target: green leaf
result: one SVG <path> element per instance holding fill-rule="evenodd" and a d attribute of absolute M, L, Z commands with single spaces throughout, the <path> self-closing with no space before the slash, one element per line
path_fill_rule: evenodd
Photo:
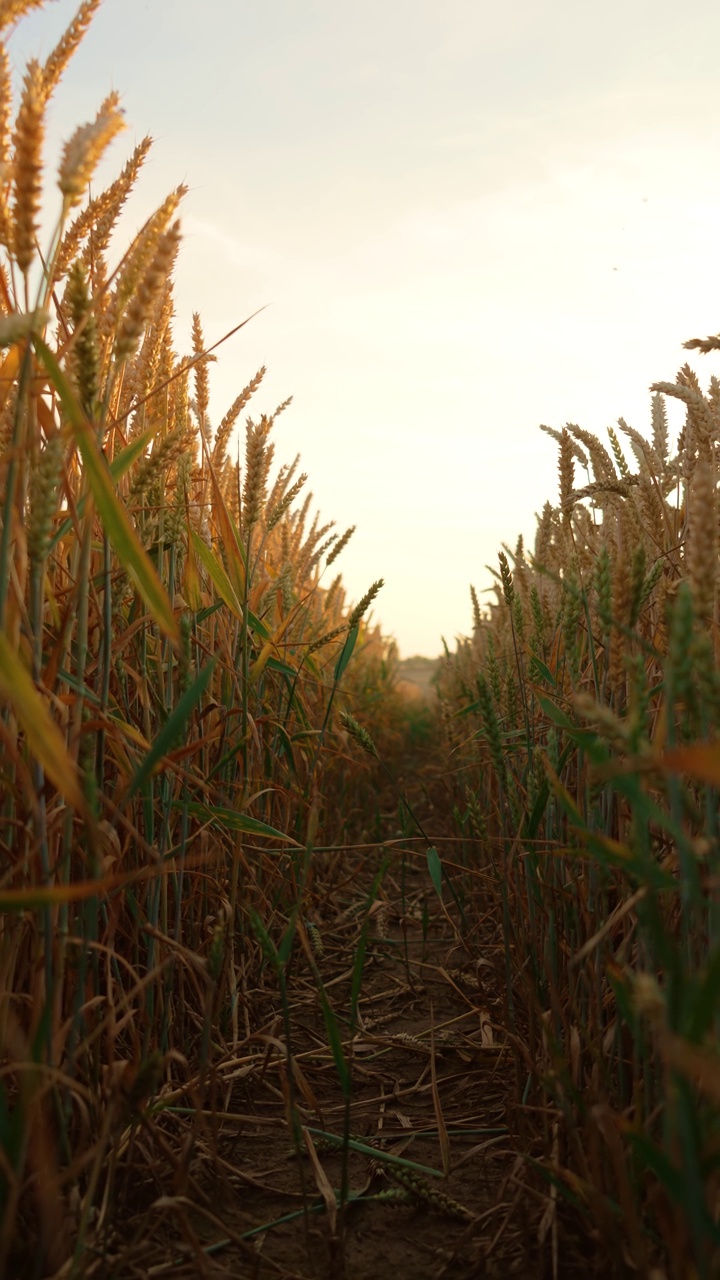
<path fill-rule="evenodd" d="M 337 1020 L 330 1005 L 322 982 L 318 974 L 316 974 L 317 986 L 327 1035 L 329 1044 L 344 1097 L 350 1097 L 351 1077 L 343 1047 L 341 1035 Z"/>
<path fill-rule="evenodd" d="M 277 950 L 265 927 L 263 922 L 257 911 L 254 908 L 250 908 L 250 919 L 252 927 L 268 959 L 275 968 L 279 971 L 280 965 Z"/>
<path fill-rule="evenodd" d="M 443 874 L 441 861 L 436 848 L 433 846 L 427 850 L 427 863 L 430 876 L 436 892 L 439 898 L 442 898 L 442 884 Z"/>
<path fill-rule="evenodd" d="M 602 763 L 607 757 L 607 748 L 595 729 L 581 727 L 573 723 L 558 706 L 548 698 L 536 693 L 536 699 L 549 719 L 565 730 L 574 743 L 583 748 L 592 758 L 594 763 Z"/>
<path fill-rule="evenodd" d="M 347 1140 L 347 1146 L 351 1150 L 379 1161 L 395 1166 L 413 1170 L 425 1175 L 440 1178 L 444 1176 L 442 1172 L 431 1167 L 420 1164 L 392 1154 L 386 1151 L 369 1146 L 364 1143 L 351 1138 Z M 345 1144 L 345 1139 L 337 1135 L 306 1126 L 311 1135 L 327 1141 L 341 1149 Z"/>
<path fill-rule="evenodd" d="M 335 685 L 339 682 L 343 675 L 351 658 L 357 639 L 359 632 L 359 624 L 357 624 L 349 631 L 343 647 L 336 664 L 334 676 Z"/>
<path fill-rule="evenodd" d="M 350 1010 L 351 1026 L 353 1033 L 356 1026 L 358 1007 L 364 974 L 364 961 L 366 952 L 370 914 L 371 909 L 376 899 L 378 891 L 387 871 L 390 861 L 390 855 L 386 854 L 377 871 L 366 900 L 365 912 L 358 945 L 353 965 L 350 996 Z"/>
<path fill-rule="evenodd" d="M 291 912 L 288 923 L 278 948 L 278 957 L 280 964 L 284 967 L 289 959 L 294 941 L 297 927 L 297 921 L 300 909 L 300 901 L 297 901 Z"/>
<path fill-rule="evenodd" d="M 298 673 L 297 669 L 278 659 L 274 658 L 269 658 L 266 664 L 266 669 L 271 670 L 286 676 L 291 679 L 295 679 Z"/>
<path fill-rule="evenodd" d="M 688 1038 L 695 1043 L 701 1043 L 713 1022 L 720 1003 L 720 946 L 716 946 L 709 959 L 705 971 L 693 1009 L 688 1030 Z"/>
<path fill-rule="evenodd" d="M 198 625 L 212 616 L 223 607 L 224 601 L 220 600 L 207 607 L 202 609 L 195 614 L 195 620 Z"/>
<path fill-rule="evenodd" d="M 261 620 L 249 609 L 247 613 L 248 628 L 253 634 L 258 636 L 266 642 L 272 639 L 271 633 Z"/>
<path fill-rule="evenodd" d="M 537 694 L 537 700 L 545 714 L 557 725 L 571 732 L 577 731 L 577 726 L 551 700 L 543 695 Z"/>
<path fill-rule="evenodd" d="M 546 809 L 549 797 L 549 786 L 546 779 L 541 785 L 534 805 L 526 824 L 525 839 L 530 840 L 535 838 L 537 831 Z"/>
<path fill-rule="evenodd" d="M 480 702 L 477 700 L 463 706 L 453 714 L 455 718 L 460 718 L 477 711 L 480 707 Z"/>
<path fill-rule="evenodd" d="M 275 731 L 279 740 L 279 749 L 282 753 L 287 761 L 289 770 L 293 777 L 297 780 L 298 776 L 293 749 L 292 741 L 287 731 L 284 726 L 279 724 L 275 726 Z"/>
<path fill-rule="evenodd" d="M 304 847 L 286 834 L 261 821 L 231 809 L 218 806 L 210 806 L 196 802 L 189 802 L 186 810 L 202 820 L 213 822 L 220 827 L 279 840 L 285 844 L 300 848 Z M 173 801 L 172 808 L 183 808 L 186 802 L 182 801 Z"/>
<path fill-rule="evenodd" d="M 156 737 L 124 794 L 124 801 L 129 800 L 139 789 L 150 776 L 157 765 L 167 755 L 183 732 L 186 723 L 207 687 L 218 659 L 214 658 L 207 663 L 191 686 L 185 691 Z"/>
<path fill-rule="evenodd" d="M 117 483 L 144 451 L 147 445 L 159 429 L 160 424 L 130 442 L 120 453 L 115 456 L 109 467 L 113 481 Z M 49 551 L 53 550 L 57 543 L 72 527 L 72 518 L 68 517 L 54 534 L 49 545 Z M 82 517 L 86 503 L 86 498 L 82 497 L 77 506 L 78 517 Z"/>
<path fill-rule="evenodd" d="M 239 621 L 243 622 L 243 613 L 242 606 L 222 564 L 213 553 L 196 531 L 191 529 L 190 533 L 194 549 L 209 575 L 218 593 L 223 601 Z"/>
<path fill-rule="evenodd" d="M 552 688 L 556 688 L 557 684 L 555 679 L 546 664 L 539 659 L 537 655 L 533 655 L 531 660 L 533 671 L 533 675 L 535 670 L 550 684 Z"/>

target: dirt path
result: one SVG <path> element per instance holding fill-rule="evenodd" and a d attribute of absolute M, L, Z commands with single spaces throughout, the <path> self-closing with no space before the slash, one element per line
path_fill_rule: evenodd
<path fill-rule="evenodd" d="M 410 699 L 420 700 L 430 705 L 436 698 L 436 692 L 434 682 L 440 660 L 424 658 L 420 656 L 402 660 L 399 665 L 399 681 L 400 687 Z"/>
<path fill-rule="evenodd" d="M 443 917 L 432 905 L 433 887 L 419 871 L 407 872 L 404 917 L 398 884 L 389 883 L 390 901 L 374 914 L 360 1008 L 360 1025 L 353 1044 L 350 1129 L 362 1142 L 431 1169 L 442 1171 L 441 1127 L 445 1129 L 450 1168 L 447 1179 L 418 1173 L 353 1152 L 349 1162 L 349 1195 L 367 1197 L 347 1207 L 343 1258 L 322 1201 L 322 1184 L 309 1159 L 293 1156 L 286 1120 L 287 1077 L 283 1053 L 272 1052 L 271 1041 L 283 1033 L 271 1020 L 266 1028 L 267 1046 L 249 1047 L 217 1112 L 217 1142 L 209 1130 L 198 1138 L 187 1202 L 182 1207 L 182 1230 L 168 1204 L 157 1211 L 165 1220 L 150 1260 L 145 1240 L 143 1261 L 148 1277 L 339 1277 L 378 1280 L 539 1274 L 526 1269 L 530 1242 L 515 1211 L 522 1187 L 507 1135 L 506 1104 L 510 1057 L 496 1042 L 486 994 Z M 307 992 L 290 1003 L 296 1103 L 302 1124 L 323 1133 L 343 1134 L 344 1104 L 317 997 L 307 983 Z M 323 924 L 323 954 L 317 964 L 339 1020 L 349 1005 L 348 959 L 359 938 L 359 917 L 352 909 Z M 342 1158 L 315 1137 L 320 1167 L 332 1188 L 341 1186 Z"/>
<path fill-rule="evenodd" d="M 535 1243 L 539 1213 L 533 1209 L 508 1129 L 508 1102 L 514 1069 L 500 1029 L 499 944 L 490 934 L 464 942 L 457 929 L 457 912 L 451 898 L 441 903 L 430 878 L 424 842 L 410 839 L 397 847 L 370 915 L 356 1031 L 349 1028 L 350 990 L 372 875 L 369 865 L 363 882 L 352 875 L 314 899 L 287 971 L 291 1072 L 279 991 L 272 973 L 262 991 L 249 993 L 253 1010 L 265 1011 L 265 1018 L 233 1058 L 219 1061 L 188 1159 L 125 1191 L 125 1209 L 134 1231 L 108 1240 L 104 1263 L 91 1274 L 122 1280 L 140 1276 L 191 1279 L 298 1277 L 304 1280 L 468 1280 L 472 1277 L 537 1276 L 544 1274 Z M 335 1191 L 342 1186 L 342 1156 L 318 1134 L 343 1135 L 346 1106 L 318 995 L 319 974 L 352 1072 L 348 1127 L 355 1139 L 378 1153 L 351 1152 L 344 1223 L 334 1211 Z M 427 824 L 438 823 L 437 806 L 416 762 L 407 769 L 411 803 Z M 187 1142 L 187 1118 L 168 1110 L 157 1122 L 171 1153 Z M 298 1157 L 291 1147 L 289 1105 L 312 1135 L 315 1153 Z M 449 1176 L 436 1176 L 393 1163 L 398 1158 L 442 1174 L 444 1161 Z"/>

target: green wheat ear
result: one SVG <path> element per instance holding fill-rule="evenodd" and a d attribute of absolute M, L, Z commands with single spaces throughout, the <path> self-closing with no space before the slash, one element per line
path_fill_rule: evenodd
<path fill-rule="evenodd" d="M 384 584 L 384 580 L 380 579 L 375 582 L 361 599 L 348 617 L 347 626 L 347 630 L 352 630 L 360 621 Z"/>
<path fill-rule="evenodd" d="M 369 734 L 350 713 L 343 711 L 340 715 L 340 720 L 343 725 L 352 738 L 356 741 L 367 754 L 379 759 L 379 754 L 372 739 Z"/>
<path fill-rule="evenodd" d="M 311 921 L 305 921 L 306 930 L 308 935 L 313 952 L 318 959 L 322 959 L 325 953 L 323 941 L 321 933 L 317 925 Z"/>
<path fill-rule="evenodd" d="M 513 580 L 508 561 L 506 555 L 500 551 L 499 556 L 500 569 L 502 582 L 503 594 L 508 606 L 512 607 L 514 598 L 514 587 Z"/>

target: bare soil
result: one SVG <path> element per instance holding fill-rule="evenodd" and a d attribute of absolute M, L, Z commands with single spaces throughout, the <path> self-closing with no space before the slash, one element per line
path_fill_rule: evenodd
<path fill-rule="evenodd" d="M 430 878 L 424 842 L 410 839 L 399 845 L 371 911 L 357 1028 L 351 1039 L 349 1017 L 352 971 L 378 855 L 368 861 L 365 876 L 347 876 L 312 902 L 318 950 L 313 956 L 308 932 L 292 954 L 287 973 L 291 1066 L 289 1070 L 280 994 L 271 974 L 262 992 L 246 993 L 258 1023 L 232 1060 L 217 1063 L 207 1089 L 203 1115 L 192 1120 L 168 1110 L 154 1116 L 136 1141 L 162 1145 L 167 1159 L 150 1158 L 130 1184 L 118 1174 L 112 1227 L 85 1256 L 85 1274 L 108 1280 L 223 1278 L 314 1280 L 468 1280 L 472 1277 L 552 1276 L 549 1223 L 558 1229 L 549 1200 L 532 1187 L 509 1112 L 517 1095 L 514 1063 L 502 1027 L 500 939 L 491 921 L 473 939 L 461 938 L 451 896 L 440 901 Z M 335 1191 L 342 1186 L 342 1155 L 317 1135 L 343 1135 L 345 1104 L 311 965 L 315 964 L 336 1017 L 353 1074 L 348 1127 L 354 1137 L 384 1156 L 401 1157 L 442 1175 L 407 1173 L 379 1158 L 353 1151 L 348 1159 L 347 1204 L 335 1213 Z M 443 799 L 441 778 L 431 784 L 420 757 L 406 767 L 413 805 L 436 830 Z M 288 1119 L 293 1108 L 299 1121 L 295 1148 Z M 303 1129 L 311 1131 L 314 1152 L 307 1155 Z M 556 1274 L 574 1276 L 584 1272 L 565 1265 Z"/>

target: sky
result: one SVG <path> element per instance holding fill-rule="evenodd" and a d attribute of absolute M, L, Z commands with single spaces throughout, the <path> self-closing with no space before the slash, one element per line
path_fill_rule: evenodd
<path fill-rule="evenodd" d="M 386 579 L 373 613 L 404 655 L 433 655 L 471 629 L 470 582 L 485 596 L 502 544 L 534 539 L 535 513 L 557 496 L 557 446 L 537 427 L 575 422 L 600 435 L 620 417 L 649 433 L 651 382 L 672 380 L 687 359 L 706 384 L 718 360 L 682 350 L 684 340 L 720 331 L 720 76 L 720 6 L 709 0 L 608 0 L 601 6 L 554 0 L 517 0 L 505 7 L 481 0 L 184 0 L 105 0 L 54 101 L 46 147 L 51 175 L 63 140 L 93 115 L 110 88 L 120 91 L 128 127 L 114 144 L 97 178 L 112 179 L 145 133 L 156 140 L 124 221 L 127 239 L 178 182 L 188 183 L 176 282 L 178 348 L 189 351 L 192 311 L 200 311 L 208 345 L 255 311 L 265 309 L 221 348 L 211 372 L 211 416 L 216 423 L 262 363 L 269 372 L 253 404 L 256 415 L 294 396 L 273 430 L 278 462 L 300 455 L 322 520 L 358 529 L 338 564 L 351 602 L 380 577 Z M 28 56 L 46 56 L 78 6 L 57 0 L 22 21 L 8 44 L 19 74 Z M 680 426 L 678 406 L 670 404 L 671 425 Z"/>

